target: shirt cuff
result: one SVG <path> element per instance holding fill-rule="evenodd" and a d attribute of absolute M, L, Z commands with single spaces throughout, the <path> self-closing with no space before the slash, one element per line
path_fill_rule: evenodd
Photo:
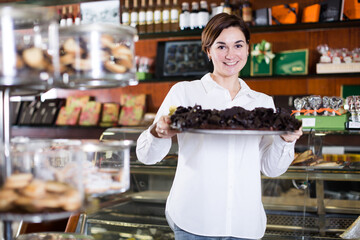
<path fill-rule="evenodd" d="M 283 151 L 288 151 L 293 150 L 295 146 L 296 140 L 295 140 L 292 142 L 287 142 L 282 139 L 280 135 L 276 135 L 274 138 L 274 144 L 278 147 L 283 148 Z"/>

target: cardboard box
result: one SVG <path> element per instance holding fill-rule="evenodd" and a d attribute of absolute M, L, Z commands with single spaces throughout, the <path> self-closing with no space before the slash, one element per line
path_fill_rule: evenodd
<path fill-rule="evenodd" d="M 101 124 L 105 124 L 107 126 L 111 126 L 116 125 L 118 120 L 120 108 L 120 104 L 116 103 L 103 103 L 103 109 L 102 113 Z"/>
<path fill-rule="evenodd" d="M 295 50 L 279 52 L 275 54 L 275 58 L 273 59 L 274 63 L 274 75 L 307 75 L 308 73 L 308 49 L 297 49 L 299 50 Z"/>
<path fill-rule="evenodd" d="M 77 125 L 81 110 L 81 107 L 77 107 L 73 108 L 74 107 L 70 107 L 62 106 L 60 110 L 56 121 L 56 125 L 69 125 L 74 126 L 72 125 Z"/>
<path fill-rule="evenodd" d="M 93 101 L 90 101 L 86 103 L 86 104 L 83 108 L 80 115 L 79 121 L 79 125 L 84 126 L 96 126 L 98 123 L 100 117 L 101 107 L 101 103 Z"/>
<path fill-rule="evenodd" d="M 345 130 L 345 123 L 347 122 L 348 118 L 347 114 L 342 114 L 344 115 L 336 116 L 307 116 L 303 115 L 299 116 L 296 116 L 297 119 L 302 120 L 302 125 L 303 129 L 325 130 Z"/>
<path fill-rule="evenodd" d="M 295 24 L 297 21 L 297 16 L 299 9 L 299 4 L 297 3 L 292 3 L 288 4 L 284 4 L 271 7 L 272 23 L 272 25 L 289 24 Z"/>
<path fill-rule="evenodd" d="M 146 96 L 145 94 L 131 95 L 125 94 L 120 96 L 120 102 L 122 106 L 120 114 L 118 123 L 119 125 L 130 126 L 139 125 L 142 119 L 144 112 L 145 112 Z"/>
<path fill-rule="evenodd" d="M 303 9 L 302 20 L 303 23 L 318 22 L 319 20 L 320 12 L 320 8 L 321 8 L 320 4 L 314 4 L 309 6 L 308 6 Z"/>

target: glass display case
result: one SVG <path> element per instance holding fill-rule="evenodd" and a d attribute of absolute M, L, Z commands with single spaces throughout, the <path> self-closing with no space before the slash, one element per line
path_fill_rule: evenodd
<path fill-rule="evenodd" d="M 322 132 L 309 131 L 304 133 L 296 146 L 296 152 L 300 153 L 310 149 L 319 157 L 324 157 L 328 151 L 327 147 L 342 148 L 342 154 L 331 154 L 342 159 L 341 164 L 330 166 L 290 166 L 287 172 L 276 178 L 262 176 L 263 196 L 263 201 L 268 218 L 266 234 L 263 239 L 339 239 L 339 235 L 345 231 L 356 219 L 360 213 L 359 195 L 360 183 L 360 165 L 357 157 L 360 152 L 359 140 L 360 136 L 360 131 Z M 155 165 L 144 165 L 137 161 L 133 146 L 131 153 L 131 190 L 128 195 L 129 199 L 122 203 L 105 208 L 101 211 L 88 215 L 86 221 L 86 232 L 94 236 L 105 236 L 122 233 L 122 236 L 133 237 L 137 239 L 162 239 L 157 236 L 159 232 L 171 239 L 173 238 L 171 230 L 168 226 L 164 215 L 166 199 L 175 173 L 177 161 L 177 144 L 175 138 L 171 150 L 164 160 Z M 103 139 L 120 139 L 124 138 L 136 140 L 138 136 L 144 129 L 130 129 L 112 128 L 107 130 L 102 134 Z M 352 156 L 349 158 L 344 160 L 344 156 Z M 134 237 L 137 233 L 139 238 Z M 103 233 L 105 228 L 107 233 Z"/>

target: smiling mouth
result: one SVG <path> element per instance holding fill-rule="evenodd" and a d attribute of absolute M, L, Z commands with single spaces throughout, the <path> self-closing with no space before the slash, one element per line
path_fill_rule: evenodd
<path fill-rule="evenodd" d="M 236 65 L 238 62 L 238 61 L 234 62 L 224 62 L 225 65 L 232 66 Z"/>

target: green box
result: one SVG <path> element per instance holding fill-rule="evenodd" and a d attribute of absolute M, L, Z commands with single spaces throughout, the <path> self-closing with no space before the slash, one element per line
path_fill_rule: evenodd
<path fill-rule="evenodd" d="M 309 50 L 307 49 L 297 49 L 299 50 L 285 51 L 279 52 L 275 54 L 275 58 L 273 59 L 274 63 L 274 71 L 273 69 L 274 75 L 307 75 L 308 73 L 308 55 Z"/>
<path fill-rule="evenodd" d="M 140 72 L 136 72 L 136 76 L 139 81 L 143 80 L 152 79 L 153 77 L 151 73 Z"/>
<path fill-rule="evenodd" d="M 297 119 L 302 120 L 303 125 L 303 129 L 325 130 L 345 130 L 345 124 L 348 119 L 347 113 L 342 115 L 338 116 L 307 116 L 303 115 L 299 116 L 296 116 Z"/>
<path fill-rule="evenodd" d="M 268 65 L 265 61 L 266 60 L 263 60 L 259 63 L 256 58 L 256 56 L 251 56 L 250 67 L 250 75 L 253 76 L 271 76 L 273 72 L 273 59 L 270 59 L 270 61 Z M 255 48 L 255 44 L 253 44 L 252 47 L 253 50 Z"/>

